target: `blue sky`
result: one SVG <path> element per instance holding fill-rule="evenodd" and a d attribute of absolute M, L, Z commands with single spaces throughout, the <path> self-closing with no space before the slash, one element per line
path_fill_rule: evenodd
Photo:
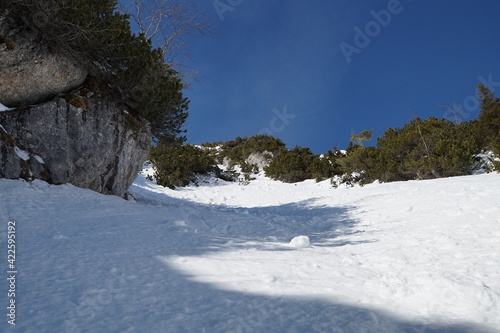
<path fill-rule="evenodd" d="M 400 127 L 413 117 L 448 116 L 439 105 L 454 102 L 462 106 L 464 120 L 476 118 L 479 112 L 475 100 L 475 86 L 482 79 L 500 94 L 499 1 L 461 1 L 389 0 L 380 1 L 314 0 L 305 1 L 291 0 L 197 0 L 196 5 L 217 26 L 214 37 L 192 38 L 191 43 L 193 59 L 190 65 L 203 72 L 206 78 L 194 83 L 185 93 L 190 100 L 190 115 L 185 126 L 189 143 L 221 141 L 264 133 L 279 137 L 290 147 L 297 145 L 310 148 L 316 153 L 325 152 L 333 147 L 346 148 L 351 133 L 373 128 L 375 139 L 389 127 Z"/>

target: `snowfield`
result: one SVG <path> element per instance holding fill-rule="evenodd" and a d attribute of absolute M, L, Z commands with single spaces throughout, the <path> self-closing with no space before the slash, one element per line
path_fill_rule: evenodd
<path fill-rule="evenodd" d="M 41 181 L 28 182 L 0 179 L 0 246 L 3 250 L 2 281 L 7 278 L 7 223 L 16 221 L 16 326 L 8 324 L 8 285 L 4 282 L 0 296 L 3 310 L 0 332 L 353 332 L 500 332 L 500 174 L 489 174 L 433 180 L 369 185 L 362 187 L 332 189 L 329 182 L 288 184 L 273 181 L 261 175 L 247 186 L 211 179 L 196 186 L 173 190 L 162 188 L 146 180 L 147 168 L 130 189 L 137 201 L 128 201 L 68 185 L 54 186 Z"/>

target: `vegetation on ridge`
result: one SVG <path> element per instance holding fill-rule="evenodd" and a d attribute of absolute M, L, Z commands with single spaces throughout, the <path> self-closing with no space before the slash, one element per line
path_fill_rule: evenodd
<path fill-rule="evenodd" d="M 157 171 L 156 178 L 159 183 L 171 187 L 187 185 L 197 174 L 212 173 L 224 177 L 217 165 L 225 161 L 229 163 L 229 167 L 240 166 L 243 173 L 250 174 L 256 168 L 246 162 L 251 153 L 263 153 L 270 164 L 263 169 L 268 177 L 285 182 L 295 182 L 311 179 L 321 180 L 331 178 L 333 184 L 346 183 L 366 184 L 378 180 L 384 182 L 417 179 L 427 179 L 471 174 L 482 166 L 477 154 L 490 150 L 493 154 L 490 170 L 500 170 L 500 99 L 489 89 L 482 84 L 477 85 L 481 111 L 478 119 L 460 123 L 454 123 L 446 119 L 431 118 L 427 119 L 414 118 L 402 127 L 387 129 L 374 146 L 364 146 L 371 137 L 371 131 L 366 131 L 352 136 L 349 146 L 345 152 L 335 148 L 325 154 L 314 155 L 309 148 L 297 147 L 289 150 L 281 140 L 265 135 L 237 139 L 224 143 L 204 144 L 202 148 L 181 144 L 186 140 L 181 129 L 188 115 L 189 101 L 182 95 L 183 83 L 175 69 L 165 62 L 165 50 L 153 47 L 152 40 L 141 33 L 133 34 L 130 24 L 130 17 L 117 9 L 118 0 L 12 0 L 1 2 L 0 8 L 25 23 L 45 41 L 52 52 L 58 52 L 73 57 L 88 67 L 90 74 L 100 82 L 110 87 L 114 98 L 130 108 L 132 114 L 143 117 L 150 122 L 156 144 L 151 153 L 150 159 Z"/>
<path fill-rule="evenodd" d="M 269 151 L 273 158 L 264 170 L 267 176 L 280 181 L 292 183 L 310 179 L 322 180 L 331 178 L 333 187 L 343 183 L 363 185 L 377 180 L 385 182 L 436 178 L 467 175 L 485 166 L 483 160 L 477 156 L 483 151 L 493 151 L 489 170 L 500 170 L 500 151 L 500 100 L 487 87 L 478 84 L 478 97 L 482 108 L 478 119 L 459 123 L 454 123 L 447 119 L 439 119 L 432 117 L 424 120 L 419 118 L 412 119 L 401 128 L 388 128 L 373 146 L 365 146 L 366 142 L 371 140 L 372 131 L 366 131 L 352 135 L 349 146 L 345 152 L 335 148 L 325 154 L 314 155 L 309 148 L 297 147 L 288 150 L 280 139 L 262 135 L 246 138 L 238 138 L 231 141 L 202 144 L 203 149 L 199 149 L 206 158 L 202 160 L 209 166 L 226 162 L 229 167 L 240 166 L 243 172 L 250 173 L 253 169 L 246 164 L 246 159 L 251 153 Z M 184 155 L 177 154 L 171 158 L 176 164 L 185 159 Z M 161 170 L 157 168 L 157 176 L 163 177 Z M 214 171 L 207 167 L 205 170 Z"/>
<path fill-rule="evenodd" d="M 34 30 L 48 46 L 50 51 L 70 56 L 87 67 L 91 75 L 111 88 L 114 93 L 113 99 L 128 106 L 134 115 L 143 117 L 150 122 L 153 134 L 159 142 L 183 141 L 181 128 L 187 117 L 188 101 L 182 94 L 183 85 L 176 71 L 164 61 L 164 50 L 153 47 L 152 42 L 142 34 L 134 34 L 130 28 L 129 16 L 117 10 L 118 0 L 11 0 L 0 4 L 0 9 L 4 9 L 13 17 L 28 24 L 30 29 Z"/>

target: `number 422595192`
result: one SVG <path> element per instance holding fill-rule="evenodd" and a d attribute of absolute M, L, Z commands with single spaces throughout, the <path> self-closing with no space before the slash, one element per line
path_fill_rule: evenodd
<path fill-rule="evenodd" d="M 14 268 L 15 270 L 16 252 L 16 233 L 16 222 L 12 221 L 8 223 L 8 257 L 9 269 L 13 270 Z"/>

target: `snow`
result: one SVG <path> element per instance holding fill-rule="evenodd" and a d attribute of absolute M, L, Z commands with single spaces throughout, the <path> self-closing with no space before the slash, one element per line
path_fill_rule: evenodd
<path fill-rule="evenodd" d="M 34 158 L 41 164 L 45 164 L 44 160 L 43 159 L 43 158 L 38 155 L 34 155 Z"/>
<path fill-rule="evenodd" d="M 30 158 L 29 154 L 25 151 L 21 149 L 16 146 L 15 145 L 14 150 L 15 152 L 18 157 L 26 161 L 28 161 Z"/>
<path fill-rule="evenodd" d="M 310 240 L 308 236 L 302 236 L 304 235 L 295 237 L 291 240 L 289 245 L 292 247 L 297 248 L 306 248 L 310 246 Z"/>
<path fill-rule="evenodd" d="M 9 111 L 15 109 L 13 108 L 9 108 L 4 105 L 0 103 L 0 112 Z"/>
<path fill-rule="evenodd" d="M 0 332 L 476 332 L 500 332 L 500 174 L 486 174 L 426 181 L 415 181 L 332 189 L 329 182 L 306 181 L 298 184 L 283 184 L 259 175 L 247 187 L 209 178 L 195 186 L 173 190 L 162 188 L 145 179 L 148 169 L 137 178 L 131 189 L 135 202 L 100 194 L 68 185 L 54 186 L 41 181 L 0 180 L 0 248 L 7 252 L 7 221 L 16 221 L 17 268 L 16 327 L 7 324 L 7 291 L 5 283 L 0 295 L 5 313 L 0 324 Z M 1 279 L 6 279 L 7 257 L 5 253 Z"/>

